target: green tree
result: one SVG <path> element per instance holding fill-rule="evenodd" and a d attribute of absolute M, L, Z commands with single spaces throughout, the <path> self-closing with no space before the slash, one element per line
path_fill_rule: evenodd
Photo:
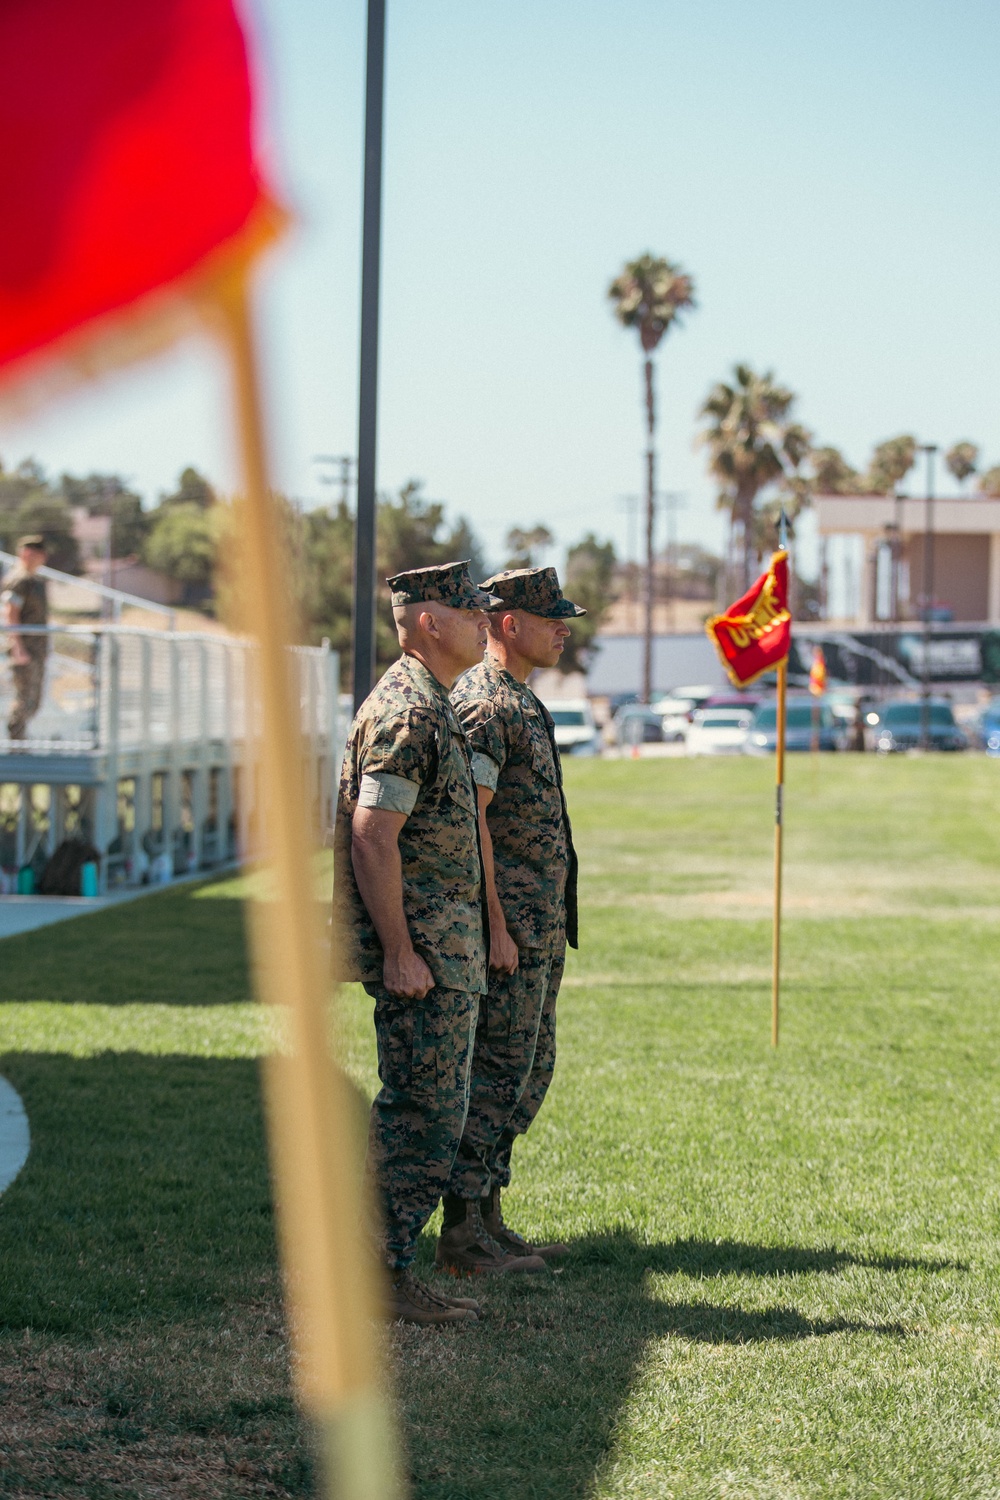
<path fill-rule="evenodd" d="M 48 566 L 75 575 L 81 572 L 81 561 L 78 543 L 73 533 L 73 519 L 69 508 L 61 497 L 47 487 L 29 491 L 16 510 L 6 513 L 0 518 L 3 528 L 3 544 L 6 550 L 12 550 L 19 535 L 39 533 L 45 536 Z"/>
<path fill-rule="evenodd" d="M 788 420 L 796 396 L 776 382 L 772 371 L 758 374 L 747 364 L 736 364 L 731 383 L 719 382 L 709 394 L 699 414 L 708 421 L 699 439 L 709 452 L 709 470 L 720 483 L 719 505 L 730 511 L 732 527 L 738 531 L 742 545 L 742 588 L 748 588 L 753 579 L 758 555 L 759 532 L 755 524 L 755 506 L 760 493 L 779 480 L 790 493 L 799 466 L 810 450 L 810 433 L 799 424 Z"/>
<path fill-rule="evenodd" d="M 607 290 L 615 315 L 623 326 L 638 331 L 643 357 L 647 427 L 645 545 L 645 593 L 643 679 L 643 702 L 649 702 L 652 683 L 652 647 L 654 592 L 654 529 L 656 478 L 655 428 L 656 424 L 653 355 L 663 338 L 684 313 L 696 307 L 693 279 L 676 264 L 647 252 L 625 266 Z"/>
<path fill-rule="evenodd" d="M 866 493 L 883 495 L 891 493 L 900 483 L 916 462 L 917 444 L 915 436 L 904 434 L 887 440 L 875 446 L 864 480 L 864 489 Z"/>
<path fill-rule="evenodd" d="M 176 491 L 161 493 L 158 508 L 186 505 L 193 505 L 204 511 L 210 510 L 217 500 L 216 492 L 208 481 L 195 469 L 189 466 L 181 472 Z"/>
<path fill-rule="evenodd" d="M 144 560 L 148 565 L 183 585 L 183 602 L 190 604 L 203 604 L 211 598 L 221 517 L 192 503 L 157 507 L 143 553 Z"/>
<path fill-rule="evenodd" d="M 611 541 L 600 542 L 593 532 L 588 532 L 582 540 L 567 551 L 563 582 L 563 590 L 567 597 L 587 610 L 588 614 L 570 621 L 571 634 L 565 645 L 559 665 L 561 672 L 585 671 L 594 649 L 594 639 L 615 597 L 613 583 L 616 565 L 615 549 Z"/>
<path fill-rule="evenodd" d="M 979 458 L 979 447 L 969 440 L 957 442 L 945 455 L 945 462 L 947 467 L 959 484 L 964 484 L 976 471 Z"/>
<path fill-rule="evenodd" d="M 24 461 L 13 470 L 6 470 L 0 460 L 0 523 L 5 535 L 13 524 L 13 517 L 30 495 L 50 493 L 50 487 L 43 469 L 32 458 Z"/>
<path fill-rule="evenodd" d="M 822 446 L 811 450 L 809 455 L 812 471 L 812 488 L 814 492 L 824 494 L 856 494 L 862 491 L 864 482 L 861 475 L 847 461 L 835 446 Z"/>
<path fill-rule="evenodd" d="M 326 507 L 306 512 L 301 519 L 303 559 L 301 574 L 301 608 L 308 639 L 316 644 L 325 636 L 341 656 L 344 667 L 344 682 L 350 684 L 350 674 L 353 589 L 353 556 L 354 518 L 342 500 L 332 509 Z"/>
<path fill-rule="evenodd" d="M 350 682 L 354 518 L 342 502 L 334 508 L 322 508 L 305 513 L 299 520 L 301 539 L 301 603 L 307 638 L 316 643 L 325 636 L 342 655 L 344 682 Z M 480 580 L 484 572 L 480 545 L 468 522 L 460 517 L 452 526 L 447 524 L 444 503 L 423 498 L 419 482 L 409 481 L 396 496 L 383 495 L 378 498 L 376 518 L 377 575 L 380 580 L 407 569 L 469 558 L 473 577 Z M 377 666 L 381 671 L 399 656 L 398 643 L 388 601 L 388 591 L 384 589 L 376 623 Z"/>
<path fill-rule="evenodd" d="M 548 527 L 540 523 L 529 529 L 514 527 L 507 532 L 505 543 L 508 556 L 503 568 L 510 569 L 532 568 L 537 565 L 536 559 L 540 550 L 551 547 L 554 543 L 554 537 Z"/>

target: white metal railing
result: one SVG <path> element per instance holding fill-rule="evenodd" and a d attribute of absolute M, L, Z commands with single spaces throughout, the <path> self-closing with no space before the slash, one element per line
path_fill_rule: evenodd
<path fill-rule="evenodd" d="M 0 753 L 78 754 L 83 751 L 142 749 L 196 741 L 243 742 L 259 733 L 259 712 L 253 700 L 249 660 L 254 644 L 242 638 L 205 633 L 171 632 L 114 625 L 1 625 L 0 630 Z M 338 718 L 338 657 L 326 646 L 292 648 L 297 680 L 301 733 L 310 740 L 336 739 Z M 6 723 L 17 695 L 10 653 L 2 648 L 3 636 L 48 639 L 41 706 L 28 724 L 25 738 L 9 740 Z"/>

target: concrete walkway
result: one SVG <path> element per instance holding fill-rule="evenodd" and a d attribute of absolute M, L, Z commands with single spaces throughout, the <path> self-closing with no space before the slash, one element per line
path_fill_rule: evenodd
<path fill-rule="evenodd" d="M 28 1157 L 30 1146 L 30 1132 L 27 1118 L 21 1098 L 6 1079 L 0 1078 L 0 1194 L 11 1183 L 20 1171 Z"/>
<path fill-rule="evenodd" d="M 98 911 L 168 887 L 164 886 L 146 886 L 93 898 L 77 897 L 0 895 L 0 939 L 31 931 L 74 917 Z"/>
<path fill-rule="evenodd" d="M 23 896 L 15 895 L 0 896 L 0 939 L 28 932 L 72 918 L 91 913 L 181 886 L 236 873 L 241 867 L 232 862 L 173 879 L 165 884 L 138 886 L 96 897 Z"/>

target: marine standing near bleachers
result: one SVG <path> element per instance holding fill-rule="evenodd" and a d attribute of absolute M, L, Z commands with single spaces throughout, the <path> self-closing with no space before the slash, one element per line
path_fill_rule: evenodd
<path fill-rule="evenodd" d="M 19 560 L 0 583 L 0 600 L 3 606 L 4 624 L 42 626 L 48 624 L 48 606 L 45 580 L 36 574 L 45 561 L 46 549 L 42 535 L 30 535 L 19 538 L 16 548 Z M 12 740 L 23 740 L 30 720 L 37 712 L 41 702 L 49 638 L 45 635 L 7 633 L 15 696 L 7 724 L 8 737 Z"/>

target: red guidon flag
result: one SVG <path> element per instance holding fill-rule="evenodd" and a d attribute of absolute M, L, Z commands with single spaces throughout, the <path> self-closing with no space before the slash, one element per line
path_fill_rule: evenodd
<path fill-rule="evenodd" d="M 80 374 L 144 351 L 178 332 L 177 312 L 204 296 L 212 277 L 243 263 L 280 222 L 254 167 L 251 127 L 251 94 L 245 43 L 232 0 L 0 0 L 0 386 L 30 385 L 43 352 L 60 354 L 62 365 Z"/>
<path fill-rule="evenodd" d="M 790 649 L 791 617 L 788 607 L 787 551 L 780 550 L 774 553 L 767 571 L 761 575 L 748 592 L 729 607 L 727 611 L 706 621 L 706 630 L 716 647 L 731 680 L 736 687 L 743 688 L 765 673 L 774 669 L 787 658 Z"/>
<path fill-rule="evenodd" d="M 819 646 L 815 646 L 809 676 L 809 692 L 813 695 L 819 697 L 825 693 L 827 688 L 827 671 L 823 649 Z"/>

